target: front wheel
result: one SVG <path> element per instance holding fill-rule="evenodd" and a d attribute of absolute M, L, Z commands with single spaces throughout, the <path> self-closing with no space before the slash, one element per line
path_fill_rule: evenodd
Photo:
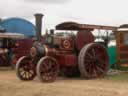
<path fill-rule="evenodd" d="M 16 66 L 16 73 L 17 77 L 21 80 L 33 80 L 36 75 L 35 68 L 34 64 L 32 64 L 32 61 L 30 57 L 24 56 L 22 57 L 17 61 Z"/>
<path fill-rule="evenodd" d="M 37 77 L 38 77 L 40 81 L 45 82 L 52 82 L 56 80 L 58 73 L 58 67 L 59 69 L 56 59 L 52 58 L 53 57 L 45 56 L 47 57 L 42 57 L 37 64 L 36 73 L 37 73 Z"/>

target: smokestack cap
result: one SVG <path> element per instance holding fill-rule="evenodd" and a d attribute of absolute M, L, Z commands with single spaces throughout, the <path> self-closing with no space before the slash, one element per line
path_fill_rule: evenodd
<path fill-rule="evenodd" d="M 33 15 L 38 16 L 42 16 L 40 17 L 44 16 L 42 13 L 37 13 Z"/>

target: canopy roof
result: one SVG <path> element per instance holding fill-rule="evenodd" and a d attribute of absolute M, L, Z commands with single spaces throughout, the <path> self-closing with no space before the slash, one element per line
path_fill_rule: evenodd
<path fill-rule="evenodd" d="M 22 34 L 16 33 L 0 33 L 0 38 L 7 38 L 20 39 L 24 38 L 26 37 Z"/>
<path fill-rule="evenodd" d="M 119 27 L 111 26 L 97 25 L 85 24 L 81 24 L 74 22 L 64 22 L 62 23 L 61 23 L 57 25 L 56 26 L 56 30 L 83 30 L 92 29 L 90 30 L 96 29 L 109 30 L 115 30 Z"/>
<path fill-rule="evenodd" d="M 128 24 L 122 24 L 124 25 L 120 25 L 117 31 L 118 32 L 128 32 Z"/>

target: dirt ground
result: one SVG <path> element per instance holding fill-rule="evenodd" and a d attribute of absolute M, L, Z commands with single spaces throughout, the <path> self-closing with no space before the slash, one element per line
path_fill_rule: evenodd
<path fill-rule="evenodd" d="M 32 81 L 26 81 L 28 82 L 22 81 L 21 81 L 16 77 L 15 72 L 16 71 L 11 70 L 7 70 L 3 69 L 5 70 L 0 70 L 0 96 L 128 96 L 128 80 L 115 80 L 108 77 L 104 78 L 105 79 L 87 80 L 83 80 L 79 78 L 60 78 L 53 83 L 42 83 L 36 78 Z"/>

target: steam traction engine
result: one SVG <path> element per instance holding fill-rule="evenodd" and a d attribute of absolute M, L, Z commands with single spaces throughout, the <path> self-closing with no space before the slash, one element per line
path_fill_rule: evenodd
<path fill-rule="evenodd" d="M 50 82 L 55 81 L 58 75 L 58 72 L 60 72 L 67 76 L 71 76 L 80 73 L 81 76 L 87 79 L 98 78 L 102 77 L 107 73 L 108 69 L 108 55 L 105 47 L 102 45 L 98 43 L 94 43 L 94 37 L 91 32 L 94 28 L 95 27 L 90 25 L 82 26 L 81 25 L 76 23 L 69 22 L 67 23 L 63 23 L 56 26 L 56 29 L 63 30 L 78 30 L 77 34 L 75 35 L 71 33 L 57 33 L 55 34 L 53 30 L 49 33 L 51 34 L 46 34 L 44 37 L 44 42 L 40 42 L 36 41 L 30 50 L 30 54 L 28 56 L 24 56 L 19 59 L 16 65 L 16 73 L 19 79 L 24 80 L 32 80 L 37 75 L 38 78 L 42 81 L 46 82 Z M 110 28 L 104 26 L 105 29 Z"/>

